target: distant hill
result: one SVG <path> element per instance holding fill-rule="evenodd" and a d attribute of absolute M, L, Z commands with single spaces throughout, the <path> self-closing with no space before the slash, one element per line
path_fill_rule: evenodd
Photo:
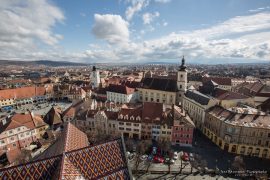
<path fill-rule="evenodd" d="M 83 63 L 77 63 L 65 61 L 54 61 L 46 60 L 30 61 L 21 61 L 5 60 L 0 60 L 0 66 L 19 65 L 17 66 L 39 66 L 41 65 L 53 67 L 66 66 L 86 66 L 89 64 Z"/>

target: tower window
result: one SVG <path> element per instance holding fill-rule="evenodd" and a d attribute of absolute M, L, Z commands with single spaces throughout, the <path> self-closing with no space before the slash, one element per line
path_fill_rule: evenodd
<path fill-rule="evenodd" d="M 183 76 L 181 73 L 180 77 L 182 78 Z"/>
<path fill-rule="evenodd" d="M 182 85 L 178 86 L 181 88 L 179 89 L 182 89 Z"/>

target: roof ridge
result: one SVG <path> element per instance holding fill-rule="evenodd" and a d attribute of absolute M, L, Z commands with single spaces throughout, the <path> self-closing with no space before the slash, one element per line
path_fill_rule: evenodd
<path fill-rule="evenodd" d="M 70 122 L 68 122 L 66 129 L 67 129 L 66 132 L 64 141 L 64 145 L 63 149 L 64 151 L 62 152 L 66 152 L 67 148 L 67 143 L 69 132 L 70 126 Z"/>

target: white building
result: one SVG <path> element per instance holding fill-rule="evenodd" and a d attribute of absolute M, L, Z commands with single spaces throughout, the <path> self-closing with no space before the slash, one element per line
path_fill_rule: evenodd
<path fill-rule="evenodd" d="M 133 103 L 137 101 L 137 93 L 134 88 L 130 88 L 126 86 L 122 85 L 110 85 L 107 90 L 106 92 L 107 98 L 107 100 L 112 102 L 124 104 L 122 103 Z"/>
<path fill-rule="evenodd" d="M 95 88 L 98 88 L 100 84 L 101 80 L 100 82 L 100 74 L 98 69 L 97 69 L 94 65 L 90 76 L 91 86 Z"/>
<path fill-rule="evenodd" d="M 183 101 L 183 107 L 187 112 L 192 119 L 194 123 L 197 128 L 202 129 L 203 127 L 204 120 L 205 116 L 205 111 L 209 108 L 217 104 L 218 102 L 214 98 L 203 94 L 193 89 L 186 91 Z"/>

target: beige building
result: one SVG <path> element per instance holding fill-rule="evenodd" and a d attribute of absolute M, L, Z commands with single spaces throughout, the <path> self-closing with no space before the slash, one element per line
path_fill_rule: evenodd
<path fill-rule="evenodd" d="M 176 102 L 176 91 L 168 91 L 164 90 L 152 89 L 138 88 L 139 94 L 139 101 L 144 102 L 154 102 L 168 104 L 175 104 Z M 160 81 L 158 80 L 154 80 L 153 78 L 153 81 Z"/>
<path fill-rule="evenodd" d="M 217 100 L 210 96 L 205 95 L 193 89 L 194 90 L 187 90 L 183 99 L 183 107 L 184 109 L 189 115 L 193 121 L 196 127 L 202 130 L 203 128 L 204 121 L 205 115 L 205 111 L 209 108 L 217 104 L 218 102 Z"/>
<path fill-rule="evenodd" d="M 141 85 L 138 89 L 139 93 L 139 101 L 142 102 L 154 102 L 172 105 L 173 104 L 181 104 L 183 99 L 184 93 L 186 92 L 187 88 L 187 72 L 185 64 L 185 60 L 183 56 L 182 61 L 182 63 L 177 72 L 177 74 L 175 78 L 163 77 L 162 76 L 156 77 L 147 77 L 145 78 L 141 81 Z"/>
<path fill-rule="evenodd" d="M 233 153 L 245 155 L 255 156 L 263 158 L 270 158 L 270 115 L 263 114 L 262 112 L 256 112 L 255 109 L 247 108 L 237 108 L 225 109 L 219 106 L 215 106 L 211 108 L 206 114 L 203 133 L 223 150 Z"/>

